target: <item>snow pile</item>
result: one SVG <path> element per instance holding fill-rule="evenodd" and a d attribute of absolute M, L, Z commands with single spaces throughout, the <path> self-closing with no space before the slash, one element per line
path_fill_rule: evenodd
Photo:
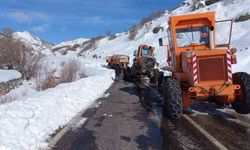
<path fill-rule="evenodd" d="M 0 82 L 6 82 L 12 80 L 17 79 L 22 77 L 21 73 L 15 70 L 4 70 L 0 69 Z"/>
<path fill-rule="evenodd" d="M 48 145 L 44 142 L 51 137 L 48 135 L 53 133 L 58 127 L 66 124 L 79 112 L 83 110 L 88 108 L 96 99 L 102 96 L 106 89 L 108 89 L 113 82 L 112 78 L 114 73 L 110 70 L 105 69 L 101 69 L 94 75 L 90 77 L 82 79 L 72 83 L 64 84 L 60 85 L 55 88 L 40 92 L 30 96 L 8 104 L 0 105 L 0 148 L 5 149 L 18 150 L 23 149 L 27 150 L 38 149 Z"/>

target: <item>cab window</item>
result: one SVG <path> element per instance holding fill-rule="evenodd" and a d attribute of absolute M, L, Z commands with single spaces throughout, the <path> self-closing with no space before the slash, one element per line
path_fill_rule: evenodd
<path fill-rule="evenodd" d="M 145 55 L 143 56 L 147 55 L 151 55 L 151 49 L 147 48 L 142 48 L 142 55 Z"/>
<path fill-rule="evenodd" d="M 200 27 L 184 28 L 178 29 L 176 30 L 177 44 L 178 47 L 188 47 L 193 44 L 200 45 L 207 45 L 209 44 L 209 40 L 208 31 L 209 31 L 207 26 L 202 26 Z"/>

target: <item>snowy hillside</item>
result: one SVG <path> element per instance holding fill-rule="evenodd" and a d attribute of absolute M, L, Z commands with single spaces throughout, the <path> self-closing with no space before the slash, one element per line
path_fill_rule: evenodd
<path fill-rule="evenodd" d="M 52 47 L 52 51 L 58 54 L 60 54 L 64 55 L 71 51 L 81 51 L 86 43 L 90 40 L 89 39 L 81 38 L 71 41 L 66 41 Z"/>
<path fill-rule="evenodd" d="M 28 46 L 32 48 L 37 51 L 39 51 L 46 54 L 50 54 L 51 52 L 50 48 L 51 49 L 53 45 L 43 40 L 38 37 L 33 35 L 30 33 L 26 31 L 24 32 L 14 32 L 12 36 L 13 36 L 13 38 L 21 40 L 23 42 Z"/>
<path fill-rule="evenodd" d="M 130 41 L 128 38 L 128 33 L 119 33 L 115 39 L 109 41 L 109 37 L 106 37 L 98 41 L 97 44 L 96 49 L 91 49 L 84 52 L 83 53 L 84 58 L 91 61 L 97 61 L 97 63 L 101 63 L 105 64 L 105 60 L 93 58 L 94 55 L 101 56 L 99 57 L 104 58 L 109 55 L 116 54 L 123 54 L 128 55 L 133 59 L 133 51 L 137 49 L 140 44 L 145 44 L 150 45 L 156 47 L 156 56 L 158 61 L 162 66 L 166 65 L 167 52 L 165 47 L 158 47 L 158 38 L 165 37 L 167 36 L 168 20 L 169 16 L 174 15 L 178 15 L 190 13 L 195 13 L 212 11 L 216 11 L 216 20 L 233 19 L 234 21 L 232 39 L 232 46 L 238 49 L 237 55 L 238 57 L 238 64 L 234 66 L 234 71 L 246 71 L 250 73 L 250 67 L 246 67 L 250 65 L 250 42 L 246 42 L 250 40 L 250 32 L 249 28 L 250 24 L 250 19 L 247 17 L 250 12 L 250 1 L 246 0 L 240 0 L 220 1 L 205 7 L 205 1 L 201 1 L 197 3 L 193 3 L 191 0 L 187 0 L 183 2 L 183 6 L 177 8 L 169 12 L 167 12 L 161 17 L 156 19 L 140 28 L 134 40 Z M 228 31 L 221 30 L 217 30 L 217 39 L 226 38 L 229 36 L 222 37 Z M 162 27 L 165 29 L 163 31 L 159 31 L 157 35 L 152 32 L 155 27 Z M 80 51 L 76 51 L 75 54 L 77 55 Z M 132 59 L 130 61 L 132 64 Z"/>
<path fill-rule="evenodd" d="M 82 45 L 83 43 L 89 40 L 89 39 L 84 38 L 80 38 L 72 41 L 68 41 L 62 42 L 57 45 L 53 46 L 52 49 L 59 48 L 57 47 L 71 46 L 71 47 L 75 45 L 76 44 Z"/>

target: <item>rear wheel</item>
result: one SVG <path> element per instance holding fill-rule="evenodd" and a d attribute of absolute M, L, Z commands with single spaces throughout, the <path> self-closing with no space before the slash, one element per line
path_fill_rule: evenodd
<path fill-rule="evenodd" d="M 166 115 L 172 118 L 178 118 L 182 115 L 183 111 L 182 102 L 182 92 L 180 84 L 176 79 L 172 77 L 169 77 L 165 79 L 163 84 L 163 88 L 164 106 L 164 111 Z"/>
<path fill-rule="evenodd" d="M 233 80 L 234 84 L 239 84 L 241 87 L 241 94 L 232 105 L 233 109 L 237 112 L 243 114 L 245 114 L 250 113 L 250 75 L 246 73 L 242 72 L 237 73 L 233 74 Z"/>

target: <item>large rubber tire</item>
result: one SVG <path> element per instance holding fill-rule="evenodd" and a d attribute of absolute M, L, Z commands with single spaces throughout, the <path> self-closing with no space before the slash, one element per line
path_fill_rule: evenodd
<path fill-rule="evenodd" d="M 182 92 L 180 84 L 175 78 L 171 77 L 166 77 L 168 78 L 164 79 L 163 88 L 164 108 L 164 112 L 168 117 L 175 118 L 180 118 L 183 112 L 182 101 Z"/>
<path fill-rule="evenodd" d="M 150 83 L 157 84 L 158 81 L 159 71 L 160 70 L 156 69 L 154 71 L 154 75 L 151 79 L 150 77 Z"/>
<path fill-rule="evenodd" d="M 244 114 L 250 113 L 250 75 L 246 73 L 243 72 L 233 73 L 233 83 L 235 84 L 239 84 L 241 87 L 241 94 L 242 94 L 239 98 L 238 97 L 234 103 L 232 103 L 232 106 L 235 111 L 239 113 Z"/>
<path fill-rule="evenodd" d="M 159 72 L 158 82 L 157 87 L 158 85 L 158 92 L 161 94 L 163 94 L 163 87 L 164 73 L 163 72 Z"/>

